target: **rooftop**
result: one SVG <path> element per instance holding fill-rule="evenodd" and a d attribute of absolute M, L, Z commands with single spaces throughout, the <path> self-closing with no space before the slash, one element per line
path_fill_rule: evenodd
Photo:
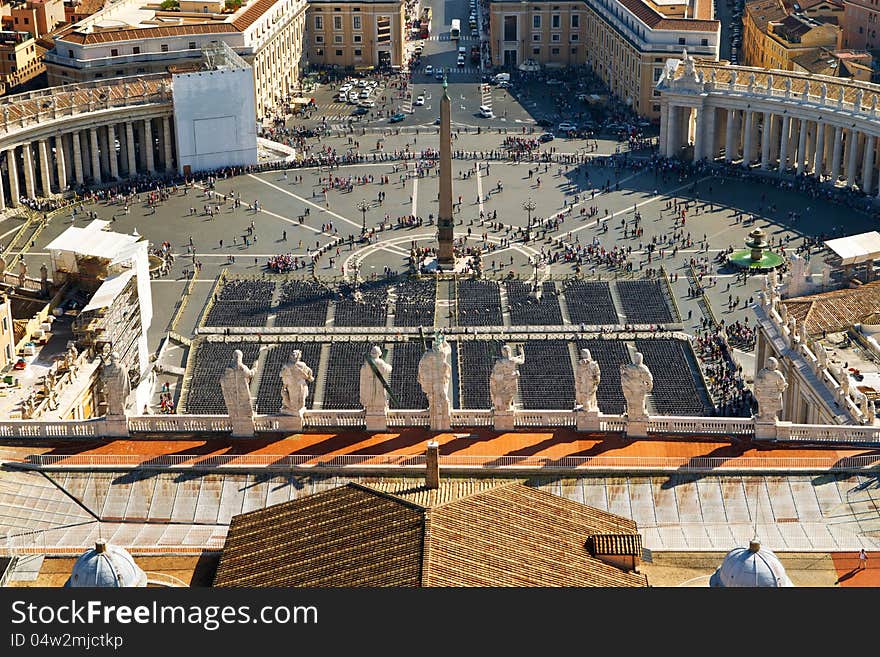
<path fill-rule="evenodd" d="M 782 300 L 787 308 L 789 316 L 795 317 L 799 324 L 806 322 L 807 334 L 812 335 L 841 331 L 863 321 L 870 315 L 880 309 L 880 281 L 876 281 L 852 288 L 833 290 L 812 295 Z"/>

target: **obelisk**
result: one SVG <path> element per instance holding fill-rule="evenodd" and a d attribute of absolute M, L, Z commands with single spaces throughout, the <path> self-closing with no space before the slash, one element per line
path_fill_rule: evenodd
<path fill-rule="evenodd" d="M 452 176 L 451 121 L 451 102 L 447 92 L 448 82 L 444 76 L 443 87 L 443 93 L 440 103 L 440 125 L 439 170 L 440 177 L 439 190 L 438 232 L 438 267 L 442 269 L 452 269 L 454 265 L 453 240 L 453 199 Z"/>

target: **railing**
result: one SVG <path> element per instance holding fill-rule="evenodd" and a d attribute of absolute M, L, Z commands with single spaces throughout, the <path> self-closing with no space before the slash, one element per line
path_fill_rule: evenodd
<path fill-rule="evenodd" d="M 658 457 L 594 456 L 490 456 L 451 454 L 438 457 L 442 467 L 482 469 L 563 469 L 697 472 L 779 470 L 840 471 L 880 468 L 880 456 L 864 455 L 841 458 L 837 455 L 809 457 Z M 70 455 L 39 455 L 29 455 L 25 462 L 33 466 L 59 469 L 104 467 L 148 469 L 180 468 L 195 469 L 245 469 L 257 467 L 272 469 L 331 467 L 354 469 L 365 468 L 424 469 L 426 460 L 424 454 L 382 454 L 378 455 L 346 454 L 311 455 L 226 454 L 206 457 L 195 455 L 168 455 L 154 456 L 92 454 Z"/>
<path fill-rule="evenodd" d="M 880 426 L 832 425 L 811 425 L 780 423 L 777 427 L 777 441 L 783 441 L 853 443 L 880 443 Z"/>
<path fill-rule="evenodd" d="M 390 427 L 425 427 L 430 425 L 430 417 L 429 412 L 426 408 L 425 410 L 389 410 L 387 417 L 387 425 Z"/>
<path fill-rule="evenodd" d="M 101 420 L 71 420 L 47 421 L 21 420 L 23 421 L 8 421 L 0 423 L 0 438 L 81 438 L 101 436 L 103 424 Z"/>
<path fill-rule="evenodd" d="M 625 416 L 621 415 L 599 415 L 599 428 L 601 432 L 618 433 L 625 433 L 627 428 L 627 421 Z"/>
<path fill-rule="evenodd" d="M 752 418 L 729 417 L 721 418 L 665 416 L 651 416 L 648 425 L 648 431 L 652 433 L 694 434 L 743 435 L 754 435 L 754 423 Z"/>
<path fill-rule="evenodd" d="M 534 411 L 525 411 L 517 410 L 515 413 L 515 427 L 564 427 L 575 426 L 576 422 L 576 417 L 573 411 L 556 410 Z"/>
<path fill-rule="evenodd" d="M 338 427 L 348 428 L 349 427 L 363 427 L 366 423 L 365 413 L 361 410 L 306 410 L 304 414 L 304 426 L 311 428 Z"/>
<path fill-rule="evenodd" d="M 209 415 L 169 415 L 136 416 L 128 418 L 128 428 L 130 432 L 147 433 L 180 432 L 215 432 L 220 433 L 232 431 L 232 424 L 228 416 L 222 415 L 215 416 Z"/>
<path fill-rule="evenodd" d="M 451 426 L 482 427 L 489 427 L 493 426 L 492 412 L 488 410 L 474 409 L 453 409 L 451 415 Z"/>
<path fill-rule="evenodd" d="M 278 431 L 280 427 L 280 422 L 277 418 L 270 416 L 258 417 L 260 416 L 254 418 L 255 430 L 259 432 L 269 432 Z"/>

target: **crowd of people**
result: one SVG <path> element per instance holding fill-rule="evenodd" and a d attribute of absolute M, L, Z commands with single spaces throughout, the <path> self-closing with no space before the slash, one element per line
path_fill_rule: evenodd
<path fill-rule="evenodd" d="M 693 340 L 693 347 L 701 362 L 705 380 L 714 402 L 717 414 L 724 416 L 747 416 L 753 413 L 754 399 L 750 390 L 746 387 L 743 377 L 742 366 L 735 363 L 729 353 L 725 328 L 723 322 L 716 326 L 708 326 L 696 334 Z"/>

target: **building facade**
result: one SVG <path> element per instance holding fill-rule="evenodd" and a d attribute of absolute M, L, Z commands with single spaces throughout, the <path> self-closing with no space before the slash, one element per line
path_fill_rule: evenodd
<path fill-rule="evenodd" d="M 313 65 L 348 67 L 379 67 L 402 66 L 404 62 L 404 47 L 406 30 L 405 3 L 401 0 L 394 1 L 382 0 L 374 2 L 367 1 L 343 2 L 336 0 L 311 0 L 309 4 L 306 33 L 308 62 Z"/>
<path fill-rule="evenodd" d="M 55 48 L 45 56 L 49 85 L 163 72 L 198 61 L 202 55 L 202 49 L 217 40 L 225 43 L 253 67 L 257 117 L 267 116 L 275 105 L 294 91 L 299 82 L 302 61 L 306 6 L 305 0 L 251 0 L 230 14 L 220 2 L 195 3 L 191 8 L 185 1 L 178 11 L 144 8 L 142 0 L 123 0 L 107 7 L 63 31 L 55 39 Z M 184 9 L 204 9 L 208 11 L 184 11 Z"/>
<path fill-rule="evenodd" d="M 872 50 L 880 47 L 880 7 L 875 0 L 843 0 L 844 8 L 842 39 L 842 46 L 846 48 L 866 49 Z"/>
<path fill-rule="evenodd" d="M 786 70 L 793 70 L 795 59 L 822 49 L 834 50 L 839 47 L 841 40 L 841 29 L 835 22 L 828 22 L 819 14 L 813 17 L 805 13 L 794 13 L 780 0 L 758 0 L 746 4 L 743 14 L 744 33 L 743 42 L 743 62 L 748 66 Z"/>
<path fill-rule="evenodd" d="M 688 2 L 656 4 L 644 0 L 591 0 L 563 3 L 525 3 L 496 0 L 490 3 L 490 37 L 492 61 L 495 66 L 515 67 L 528 59 L 551 65 L 589 65 L 608 86 L 613 97 L 630 106 L 639 115 L 655 120 L 659 119 L 660 104 L 654 88 L 668 57 L 678 56 L 682 48 L 699 57 L 717 61 L 720 36 L 720 23 L 714 19 L 712 3 L 701 0 Z"/>

